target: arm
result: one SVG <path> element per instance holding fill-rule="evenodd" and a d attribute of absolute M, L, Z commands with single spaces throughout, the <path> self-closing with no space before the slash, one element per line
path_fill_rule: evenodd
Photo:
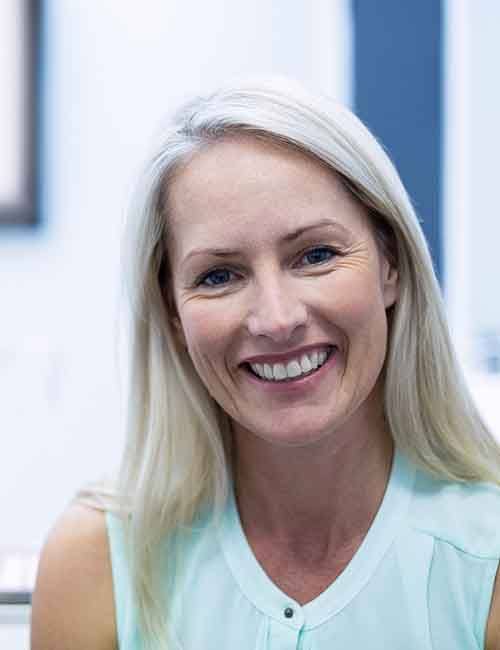
<path fill-rule="evenodd" d="M 42 550 L 32 602 L 31 635 L 31 650 L 116 650 L 117 647 L 112 576 L 107 534 L 104 513 L 74 503 L 63 514 L 50 533 Z"/>
<path fill-rule="evenodd" d="M 500 568 L 498 568 L 493 589 L 493 594 L 487 623 L 485 645 L 485 650 L 500 650 Z"/>

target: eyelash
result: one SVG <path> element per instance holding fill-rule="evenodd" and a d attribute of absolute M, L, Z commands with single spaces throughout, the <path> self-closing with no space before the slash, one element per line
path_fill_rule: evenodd
<path fill-rule="evenodd" d="M 206 280 L 213 274 L 217 273 L 226 272 L 230 274 L 235 272 L 225 267 L 216 267 L 199 277 L 196 281 L 195 286 L 198 287 L 214 288 L 225 287 L 230 281 L 219 284 L 205 284 Z M 316 246 L 301 253 L 300 258 L 301 259 L 318 251 L 326 251 L 332 254 L 328 260 L 323 260 L 315 264 L 305 265 L 308 266 L 319 266 L 330 261 L 339 254 L 339 251 L 328 246 Z"/>

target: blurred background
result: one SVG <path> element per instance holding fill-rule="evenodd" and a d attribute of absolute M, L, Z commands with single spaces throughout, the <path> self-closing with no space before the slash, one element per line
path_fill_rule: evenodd
<path fill-rule="evenodd" d="M 379 0 L 314 0 L 307 2 L 284 0 L 213 0 L 207 3 L 181 0 L 0 0 L 0 346 L 0 647 L 27 648 L 30 592 L 36 570 L 37 554 L 49 529 L 79 486 L 115 470 L 122 448 L 128 338 L 122 325 L 126 309 L 120 265 L 120 244 L 125 212 L 139 167 L 167 115 L 184 99 L 242 74 L 282 74 L 292 76 L 352 107 L 383 143 L 399 169 L 424 227 L 444 294 L 451 330 L 464 371 L 486 421 L 500 437 L 500 223 L 496 193 L 500 103 L 498 78 L 500 5 L 496 0 Z"/>

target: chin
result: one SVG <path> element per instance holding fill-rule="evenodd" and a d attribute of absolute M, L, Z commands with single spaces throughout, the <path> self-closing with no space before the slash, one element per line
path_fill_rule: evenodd
<path fill-rule="evenodd" d="M 276 424 L 276 428 L 260 428 L 254 427 L 251 431 L 253 435 L 274 445 L 284 447 L 301 447 L 310 445 L 321 442 L 324 439 L 333 431 L 331 425 L 326 431 L 323 427 L 315 428 L 293 425 L 287 425 L 282 421 Z"/>

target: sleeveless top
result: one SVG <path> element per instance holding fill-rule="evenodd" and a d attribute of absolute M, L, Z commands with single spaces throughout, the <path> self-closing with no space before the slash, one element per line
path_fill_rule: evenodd
<path fill-rule="evenodd" d="M 486 625 L 500 553 L 500 488 L 487 483 L 461 483 L 437 480 L 416 468 L 402 452 L 395 448 L 389 479 L 381 505 L 361 545 L 345 569 L 324 592 L 307 604 L 301 605 L 290 598 L 272 582 L 254 556 L 243 532 L 233 494 L 229 499 L 219 526 L 210 525 L 202 518 L 184 539 L 185 567 L 179 583 L 169 597 L 172 601 L 171 648 L 178 650 L 323 650 L 334 648 L 369 648 L 373 650 L 475 650 L 484 648 Z M 119 646 L 120 650 L 137 650 L 141 648 L 124 551 L 121 520 L 108 512 L 106 518 L 110 546 Z"/>

